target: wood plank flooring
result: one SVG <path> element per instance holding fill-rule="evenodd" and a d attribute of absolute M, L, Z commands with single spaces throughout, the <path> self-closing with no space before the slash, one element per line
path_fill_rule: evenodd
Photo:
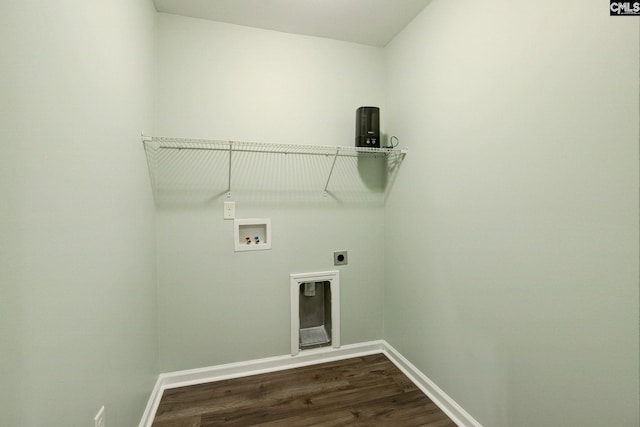
<path fill-rule="evenodd" d="M 323 427 L 342 426 L 453 427 L 457 426 L 394 365 L 382 354 L 366 356 L 282 371 L 165 390 L 154 420 L 153 427 L 197 427 L 214 426 L 237 427 L 262 426 L 319 426 Z"/>

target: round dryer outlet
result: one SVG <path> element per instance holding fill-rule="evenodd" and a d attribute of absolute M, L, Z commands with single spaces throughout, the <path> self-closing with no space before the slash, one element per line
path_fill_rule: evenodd
<path fill-rule="evenodd" d="M 334 254 L 334 265 L 347 265 L 348 263 L 348 256 L 347 251 L 335 251 Z"/>

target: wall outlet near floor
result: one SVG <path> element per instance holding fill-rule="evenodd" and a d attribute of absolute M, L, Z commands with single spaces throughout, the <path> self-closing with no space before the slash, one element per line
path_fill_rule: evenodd
<path fill-rule="evenodd" d="M 94 427 L 106 427 L 105 424 L 105 410 L 104 406 L 102 406 L 94 418 Z"/>
<path fill-rule="evenodd" d="M 233 201 L 225 201 L 224 204 L 224 218 L 225 220 L 230 219 L 235 219 L 235 202 Z"/>

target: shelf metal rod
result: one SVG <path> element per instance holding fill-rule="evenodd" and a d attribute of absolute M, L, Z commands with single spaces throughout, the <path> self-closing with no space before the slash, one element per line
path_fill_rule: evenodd
<path fill-rule="evenodd" d="M 302 155 L 325 156 L 334 155 L 333 150 L 329 151 L 281 151 L 271 150 L 249 149 L 238 149 L 237 147 L 233 150 L 237 152 L 252 153 L 279 154 L 294 155 Z M 221 147 L 180 147 L 160 146 L 159 149 L 164 150 L 173 150 L 180 151 L 184 150 L 189 151 L 229 151 L 229 146 Z M 374 156 L 378 156 L 382 155 L 387 156 L 392 152 L 386 151 L 379 151 L 375 152 L 371 151 L 348 151 L 341 150 L 339 156 L 350 157 L 357 157 L 363 153 L 369 154 Z M 404 154 L 404 150 L 398 153 Z"/>
<path fill-rule="evenodd" d="M 329 174 L 329 175 L 324 188 L 324 195 L 326 198 L 328 186 L 333 172 L 334 170 L 337 158 L 340 151 L 339 147 L 336 151 L 331 168 Z"/>
<path fill-rule="evenodd" d="M 406 154 L 406 149 L 398 149 L 387 147 L 375 148 L 340 146 L 341 147 L 331 146 L 302 145 L 290 144 L 274 144 L 250 142 L 206 140 L 160 137 L 152 137 L 143 135 L 143 142 L 149 142 L 153 141 L 158 143 L 157 149 L 168 150 L 179 150 L 227 151 L 230 144 L 233 145 L 232 150 L 240 152 L 281 154 L 316 155 L 325 156 L 332 155 L 338 147 L 340 149 L 339 156 L 345 156 L 356 157 L 363 153 L 377 155 Z"/>
<path fill-rule="evenodd" d="M 230 140 L 229 145 L 229 158 L 228 179 L 228 187 L 227 198 L 231 198 L 232 194 L 231 193 L 231 187 L 232 167 L 232 160 L 233 144 Z"/>

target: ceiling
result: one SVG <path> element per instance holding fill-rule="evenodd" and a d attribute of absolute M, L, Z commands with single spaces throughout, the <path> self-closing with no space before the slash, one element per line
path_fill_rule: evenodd
<path fill-rule="evenodd" d="M 375 46 L 383 47 L 423 10 L 431 0 L 154 0 L 157 11 L 168 13 L 240 25 L 291 33 L 322 37 Z"/>

